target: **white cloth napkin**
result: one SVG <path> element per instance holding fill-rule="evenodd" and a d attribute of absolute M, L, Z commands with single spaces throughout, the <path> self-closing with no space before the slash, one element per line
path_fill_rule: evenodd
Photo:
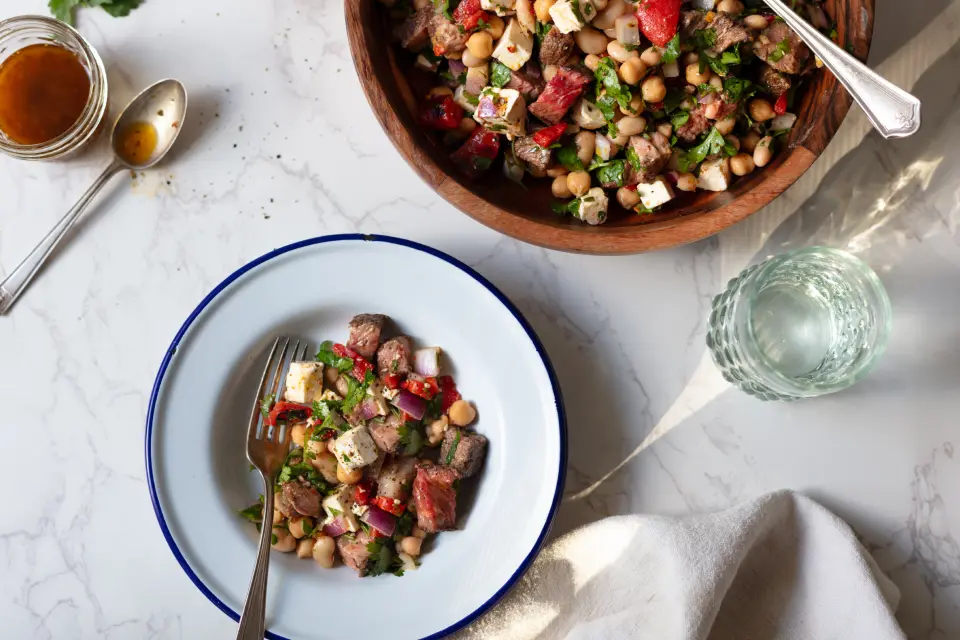
<path fill-rule="evenodd" d="M 905 636 L 892 615 L 899 602 L 899 590 L 880 570 L 846 523 L 813 501 L 795 493 L 781 490 L 719 513 L 680 518 L 635 515 L 611 517 L 565 535 L 546 547 L 517 587 L 487 615 L 457 636 L 468 639 L 673 640 L 903 640 Z"/>

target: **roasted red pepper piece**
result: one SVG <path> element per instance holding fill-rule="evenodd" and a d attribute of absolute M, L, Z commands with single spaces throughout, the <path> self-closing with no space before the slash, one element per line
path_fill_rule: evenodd
<path fill-rule="evenodd" d="M 660 47 L 665 47 L 676 34 L 678 27 L 682 0 L 643 0 L 636 11 L 640 29 L 645 36 L 654 44 Z"/>
<path fill-rule="evenodd" d="M 559 123 L 540 130 L 532 135 L 534 142 L 542 148 L 546 149 L 558 141 L 565 131 L 567 126 L 566 123 Z"/>
<path fill-rule="evenodd" d="M 500 136 L 482 127 L 476 127 L 470 138 L 456 151 L 451 156 L 452 161 L 468 176 L 472 178 L 479 178 L 485 170 L 489 168 L 493 161 L 498 156 L 500 148 Z"/>
<path fill-rule="evenodd" d="M 787 97 L 786 93 L 779 95 L 774 105 L 774 110 L 777 115 L 784 115 L 787 111 Z"/>
<path fill-rule="evenodd" d="M 457 129 L 464 116 L 464 109 L 456 102 L 452 96 L 435 96 L 427 99 L 421 109 L 419 121 L 423 127 L 436 130 L 447 131 Z"/>
<path fill-rule="evenodd" d="M 440 390 L 436 378 L 429 377 L 422 381 L 418 380 L 407 380 L 402 383 L 402 388 L 426 400 L 431 400 Z"/>
<path fill-rule="evenodd" d="M 369 482 L 365 481 L 362 481 L 355 486 L 355 502 L 360 505 L 366 505 L 370 503 L 372 492 L 372 488 Z"/>
<path fill-rule="evenodd" d="M 373 370 L 372 364 L 368 362 L 356 352 L 349 348 L 341 344 L 334 344 L 332 350 L 335 355 L 341 358 L 349 358 L 353 360 L 353 367 L 351 374 L 358 382 L 363 382 L 367 373 Z"/>
<path fill-rule="evenodd" d="M 482 9 L 480 0 L 462 0 L 452 14 L 454 21 L 463 26 L 467 31 L 471 31 L 477 28 L 481 20 L 488 23 L 492 20 L 490 14 Z"/>
<path fill-rule="evenodd" d="M 395 516 L 401 516 L 406 508 L 405 503 L 396 500 L 385 496 L 378 496 L 373 500 L 373 504 L 383 510 Z"/>
<path fill-rule="evenodd" d="M 443 413 L 447 412 L 452 404 L 463 397 L 457 390 L 455 382 L 451 376 L 440 376 L 437 380 L 442 396 L 441 408 Z"/>
<path fill-rule="evenodd" d="M 386 387 L 390 389 L 395 389 L 399 388 L 401 377 L 399 374 L 387 374 L 383 376 L 383 382 Z"/>
<path fill-rule="evenodd" d="M 283 401 L 279 401 L 274 404 L 266 420 L 266 424 L 270 426 L 275 426 L 278 420 L 289 420 L 291 413 L 298 412 L 296 416 L 291 416 L 297 419 L 305 420 L 313 415 L 312 407 L 302 404 Z"/>

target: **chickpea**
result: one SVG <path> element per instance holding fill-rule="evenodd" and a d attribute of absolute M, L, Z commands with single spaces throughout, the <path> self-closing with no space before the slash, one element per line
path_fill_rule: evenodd
<path fill-rule="evenodd" d="M 636 57 L 627 60 L 620 66 L 619 71 L 621 77 L 626 84 L 634 85 L 638 84 L 645 74 L 647 70 L 647 65 L 640 58 Z"/>
<path fill-rule="evenodd" d="M 731 115 L 716 121 L 715 125 L 714 125 L 721 135 L 729 135 L 734 129 L 736 124 L 736 120 L 735 116 Z"/>
<path fill-rule="evenodd" d="M 413 526 L 411 533 L 412 536 L 421 539 L 421 540 L 426 538 L 427 534 L 425 531 L 416 526 Z"/>
<path fill-rule="evenodd" d="M 756 131 L 750 131 L 741 138 L 741 148 L 746 151 L 752 153 L 755 149 L 761 137 Z"/>
<path fill-rule="evenodd" d="M 590 26 L 586 26 L 581 29 L 573 33 L 576 44 L 584 53 L 589 54 L 599 55 L 606 52 L 608 39 L 603 33 Z"/>
<path fill-rule="evenodd" d="M 556 0 L 534 0 L 534 11 L 539 22 L 546 23 L 553 21 L 549 13 L 550 8 L 558 1 Z"/>
<path fill-rule="evenodd" d="M 634 59 L 639 59 L 639 53 L 635 50 L 629 50 L 620 42 L 616 40 L 611 40 L 607 45 L 606 49 L 608 54 L 618 63 L 624 63 L 629 60 Z"/>
<path fill-rule="evenodd" d="M 307 536 L 313 531 L 313 521 L 308 517 L 295 517 L 290 519 L 288 528 L 292 536 L 298 540 Z"/>
<path fill-rule="evenodd" d="M 297 558 L 304 559 L 311 557 L 312 555 L 315 542 L 313 538 L 303 538 L 297 542 L 296 552 Z"/>
<path fill-rule="evenodd" d="M 673 132 L 673 125 L 669 122 L 664 122 L 657 125 L 657 130 L 660 134 L 669 139 Z"/>
<path fill-rule="evenodd" d="M 719 114 L 720 104 L 715 102 L 705 106 L 703 112 L 704 117 L 710 120 L 716 119 Z"/>
<path fill-rule="evenodd" d="M 332 568 L 334 564 L 334 558 L 335 542 L 332 537 L 325 535 L 320 535 L 315 539 L 312 551 L 312 556 L 315 562 L 324 568 Z"/>
<path fill-rule="evenodd" d="M 272 549 L 282 552 L 293 552 L 296 546 L 296 541 L 289 531 L 280 527 L 272 527 L 273 541 L 271 545 Z"/>
<path fill-rule="evenodd" d="M 408 536 L 403 538 L 402 538 L 399 544 L 400 551 L 414 557 L 419 556 L 421 552 L 422 539 L 412 536 Z"/>
<path fill-rule="evenodd" d="M 449 419 L 452 424 L 463 427 L 472 423 L 476 418 L 476 411 L 470 403 L 461 399 L 453 403 L 448 410 Z"/>
<path fill-rule="evenodd" d="M 773 107 L 768 100 L 761 98 L 755 98 L 750 101 L 748 105 L 748 110 L 751 118 L 757 122 L 764 122 L 773 119 L 776 115 Z"/>
<path fill-rule="evenodd" d="M 545 65 L 542 70 L 542 74 L 545 81 L 548 82 L 555 76 L 558 70 L 558 66 L 554 65 Z"/>
<path fill-rule="evenodd" d="M 734 147 L 738 151 L 740 150 L 741 144 L 740 140 L 737 136 L 731 135 L 724 136 L 725 141 Z"/>
<path fill-rule="evenodd" d="M 441 443 L 449 424 L 448 418 L 444 415 L 437 420 L 428 425 L 427 430 L 427 436 L 428 442 L 431 446 L 435 446 Z M 565 185 L 565 177 L 559 177 L 558 180 L 563 180 Z M 564 196 L 556 196 L 560 198 Z"/>
<path fill-rule="evenodd" d="M 753 158 L 751 155 L 744 153 L 740 153 L 731 158 L 730 164 L 731 172 L 738 176 L 743 176 L 752 172 L 755 168 L 755 163 Z"/>
<path fill-rule="evenodd" d="M 679 190 L 687 192 L 694 192 L 697 188 L 697 178 L 691 173 L 679 173 L 676 186 Z"/>
<path fill-rule="evenodd" d="M 483 66 L 487 64 L 487 58 L 480 58 L 476 56 L 468 49 L 463 51 L 461 60 L 466 67 L 474 68 Z"/>
<path fill-rule="evenodd" d="M 496 15 L 491 15 L 487 22 L 486 32 L 489 33 L 493 40 L 497 40 L 502 37 L 505 27 L 503 19 Z"/>
<path fill-rule="evenodd" d="M 445 86 L 437 86 L 429 90 L 426 97 L 429 98 L 434 98 L 448 96 L 453 96 L 453 91 L 449 87 Z"/>
<path fill-rule="evenodd" d="M 644 101 L 649 103 L 662 101 L 666 96 L 667 91 L 663 80 L 660 76 L 653 75 L 644 80 L 641 86 L 642 97 Z"/>
<path fill-rule="evenodd" d="M 630 114 L 634 115 L 638 115 L 644 110 L 645 106 L 644 102 L 641 95 L 634 95 L 631 99 L 628 110 Z"/>
<path fill-rule="evenodd" d="M 757 167 L 764 167 L 769 163 L 773 155 L 771 147 L 774 138 L 766 136 L 757 143 L 753 153 L 753 158 L 754 162 Z"/>
<path fill-rule="evenodd" d="M 477 58 L 483 60 L 489 59 L 492 54 L 493 48 L 493 38 L 491 34 L 485 31 L 479 31 L 471 35 L 466 42 L 466 47 L 471 54 Z"/>
<path fill-rule="evenodd" d="M 567 168 L 559 165 L 548 168 L 545 173 L 547 177 L 554 178 L 561 177 L 565 177 L 569 171 Z"/>
<path fill-rule="evenodd" d="M 324 369 L 323 377 L 326 384 L 328 388 L 334 388 L 337 380 L 339 377 L 339 372 L 337 368 L 332 367 L 328 367 Z"/>
<path fill-rule="evenodd" d="M 592 71 L 596 71 L 601 61 L 600 57 L 594 54 L 590 54 L 584 57 L 584 65 Z"/>
<path fill-rule="evenodd" d="M 636 190 L 627 189 L 625 186 L 618 189 L 616 194 L 617 200 L 622 207 L 629 210 L 636 206 L 640 201 L 640 197 Z"/>
<path fill-rule="evenodd" d="M 751 15 L 745 17 L 743 21 L 746 26 L 751 29 L 760 30 L 766 29 L 769 23 L 765 17 L 761 15 Z"/>
<path fill-rule="evenodd" d="M 682 61 L 683 66 L 699 63 L 699 54 L 695 52 L 688 52 L 683 56 Z"/>
<path fill-rule="evenodd" d="M 651 46 L 640 54 L 640 58 L 647 66 L 655 66 L 661 62 L 662 55 L 656 47 Z"/>
<path fill-rule="evenodd" d="M 273 513 L 272 524 L 276 525 L 281 523 L 284 519 L 283 515 L 278 509 L 274 509 Z"/>
<path fill-rule="evenodd" d="M 577 197 L 583 196 L 589 190 L 591 183 L 590 175 L 585 171 L 576 171 L 567 175 L 567 185 L 572 194 Z"/>
<path fill-rule="evenodd" d="M 696 86 L 708 82 L 710 77 L 710 71 L 708 68 L 703 70 L 703 72 L 700 71 L 699 63 L 695 62 L 687 65 L 685 69 L 685 75 L 686 81 L 691 85 Z"/>
<path fill-rule="evenodd" d="M 721 0 L 716 6 L 716 11 L 731 14 L 738 15 L 744 11 L 744 4 L 739 0 Z"/>
<path fill-rule="evenodd" d="M 723 79 L 719 76 L 715 74 L 712 74 L 709 81 L 710 86 L 719 91 L 723 91 Z"/>
<path fill-rule="evenodd" d="M 629 136 L 637 135 L 643 132 L 646 128 L 647 124 L 645 118 L 637 116 L 629 116 L 621 119 L 617 124 L 618 130 L 623 134 Z"/>
<path fill-rule="evenodd" d="M 327 445 L 324 442 L 308 441 L 308 450 L 314 453 L 314 457 L 309 460 L 310 464 L 323 476 L 324 480 L 332 484 L 338 482 L 337 477 L 337 462 L 335 456 L 326 449 Z"/>
<path fill-rule="evenodd" d="M 580 131 L 574 138 L 574 143 L 577 150 L 577 154 L 579 159 L 584 166 L 588 166 L 594 157 L 596 146 L 596 134 L 592 131 Z M 568 187 L 567 192 L 571 191 Z"/>
<path fill-rule="evenodd" d="M 303 446 L 306 428 L 304 424 L 297 424 L 290 428 L 290 437 L 294 444 L 298 446 Z"/>
<path fill-rule="evenodd" d="M 345 469 L 342 465 L 338 464 L 337 467 L 337 481 L 343 483 L 350 485 L 355 485 L 362 479 L 362 469 L 349 470 Z"/>

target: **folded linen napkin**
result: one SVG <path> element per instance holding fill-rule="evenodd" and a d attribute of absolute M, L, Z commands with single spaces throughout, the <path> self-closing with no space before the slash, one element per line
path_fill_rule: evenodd
<path fill-rule="evenodd" d="M 719 513 L 678 518 L 634 515 L 610 517 L 565 535 L 545 548 L 521 582 L 496 608 L 456 637 L 475 640 L 501 638 L 513 640 L 563 638 L 574 640 L 881 640 L 906 639 L 893 616 L 899 601 L 899 590 L 880 570 L 846 523 L 807 497 L 788 491 L 772 493 Z"/>

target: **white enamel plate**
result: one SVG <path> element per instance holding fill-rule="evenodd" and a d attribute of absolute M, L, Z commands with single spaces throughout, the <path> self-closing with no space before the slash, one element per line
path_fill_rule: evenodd
<path fill-rule="evenodd" d="M 418 569 L 399 578 L 391 575 L 361 579 L 342 564 L 329 571 L 291 554 L 272 553 L 267 614 L 269 638 L 436 638 L 458 630 L 491 607 L 521 577 L 543 542 L 562 493 L 566 455 L 566 432 L 559 386 L 541 344 L 521 314 L 495 287 L 464 264 L 434 249 L 395 238 L 352 235 L 317 238 L 281 248 L 249 263 L 216 287 L 187 319 L 165 355 L 153 389 L 146 423 L 146 470 L 152 501 L 164 536 L 187 575 L 216 606 L 236 620 L 243 604 L 255 561 L 257 538 L 255 528 L 236 513 L 254 502 L 261 489 L 258 474 L 250 473 L 245 454 L 246 423 L 269 347 L 278 334 L 311 341 L 312 348 L 324 340 L 346 341 L 348 319 L 361 312 L 384 313 L 421 345 L 442 346 L 459 391 L 478 408 L 477 430 L 489 438 L 489 450 L 483 472 L 466 484 L 458 503 L 458 530 L 431 537 Z"/>

